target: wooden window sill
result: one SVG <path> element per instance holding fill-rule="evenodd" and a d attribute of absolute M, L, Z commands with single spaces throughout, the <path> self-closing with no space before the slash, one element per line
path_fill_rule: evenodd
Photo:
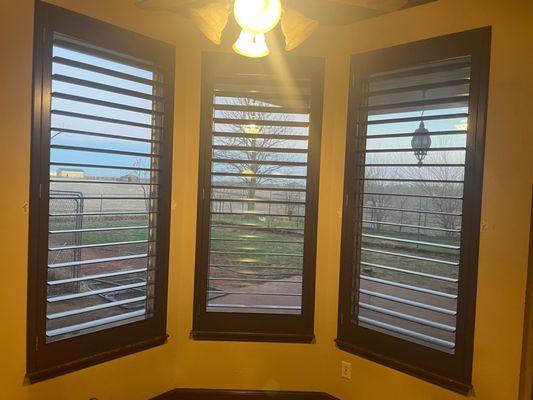
<path fill-rule="evenodd" d="M 261 342 L 295 343 L 314 343 L 315 337 L 313 333 L 309 334 L 289 334 L 267 333 L 237 332 L 225 332 L 203 331 L 194 330 L 190 332 L 192 340 L 215 341 L 238 341 Z"/>
<path fill-rule="evenodd" d="M 450 390 L 466 396 L 473 390 L 473 386 L 469 383 L 462 382 L 448 378 L 444 376 L 430 372 L 420 368 L 371 351 L 338 338 L 334 341 L 339 349 L 364 358 L 369 360 L 397 370 Z"/>

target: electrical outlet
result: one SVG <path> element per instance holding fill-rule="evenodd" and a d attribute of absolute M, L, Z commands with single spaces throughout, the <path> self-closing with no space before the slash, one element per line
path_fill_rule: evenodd
<path fill-rule="evenodd" d="M 346 379 L 351 379 L 351 363 L 344 361 L 342 361 L 341 364 L 341 376 Z"/>

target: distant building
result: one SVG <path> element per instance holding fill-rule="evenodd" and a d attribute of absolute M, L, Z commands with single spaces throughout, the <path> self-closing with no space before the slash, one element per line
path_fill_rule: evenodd
<path fill-rule="evenodd" d="M 59 177 L 70 178 L 74 178 L 81 179 L 85 178 L 85 174 L 84 170 L 80 169 L 58 169 L 57 172 L 57 176 Z"/>
<path fill-rule="evenodd" d="M 132 174 L 127 174 L 125 175 L 120 177 L 119 179 L 120 181 L 131 182 L 140 182 L 140 178 L 138 175 Z"/>

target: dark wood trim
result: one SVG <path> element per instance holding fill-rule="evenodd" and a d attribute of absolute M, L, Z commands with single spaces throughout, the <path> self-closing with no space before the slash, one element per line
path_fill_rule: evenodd
<path fill-rule="evenodd" d="M 89 367 L 103 362 L 108 361 L 138 352 L 165 344 L 168 338 L 168 335 L 164 335 L 166 336 L 153 338 L 140 342 L 132 344 L 119 348 L 93 355 L 70 362 L 68 362 L 45 369 L 29 373 L 26 375 L 30 382 L 34 383 L 38 382 Z"/>
<path fill-rule="evenodd" d="M 395 359 L 371 351 L 363 347 L 338 339 L 334 340 L 338 348 L 345 351 L 355 354 L 371 361 L 377 362 L 386 366 L 396 369 L 413 376 L 422 379 L 464 395 L 467 395 L 474 387 L 470 384 L 466 384 L 462 382 L 450 379 L 441 375 L 432 373 L 426 370 L 411 364 L 404 363 Z"/>
<path fill-rule="evenodd" d="M 203 331 L 191 331 L 191 337 L 196 340 L 207 340 L 230 341 L 245 341 L 268 342 L 299 343 L 313 343 L 315 338 L 313 334 L 306 335 L 304 334 L 286 334 L 264 333 L 242 332 L 225 332 Z"/>
<path fill-rule="evenodd" d="M 528 395 L 533 398 L 533 311 L 533 225 L 533 199 L 532 197 L 531 211 L 528 266 L 525 299 L 525 306 L 523 330 L 522 354 L 519 392 L 519 400 L 528 400 Z"/>
<path fill-rule="evenodd" d="M 166 322 L 171 189 L 175 50 L 173 46 L 47 3 L 36 1 L 35 12 L 31 160 L 30 173 L 30 206 L 27 321 L 27 375 L 32 382 L 42 380 L 140 350 L 163 344 L 166 340 Z M 156 65 L 156 73 L 163 75 L 167 85 L 162 90 L 166 90 L 163 102 L 165 113 L 165 124 L 163 132 L 164 144 L 160 150 L 159 207 L 156 250 L 157 270 L 155 280 L 154 317 L 79 336 L 53 342 L 46 342 L 46 268 L 41 267 L 47 264 L 48 203 L 50 147 L 48 131 L 50 124 L 52 46 L 54 33 L 71 37 L 94 46 L 108 49 L 135 59 L 144 59 Z M 40 198 L 41 184 L 44 195 Z"/>
<path fill-rule="evenodd" d="M 239 340 L 262 341 L 312 342 L 314 335 L 314 304 L 315 282 L 316 245 L 318 210 L 318 185 L 320 162 L 320 148 L 322 121 L 324 59 L 309 57 L 288 57 L 284 58 L 286 68 L 298 79 L 309 79 L 311 83 L 311 105 L 310 109 L 305 231 L 304 236 L 304 261 L 301 314 L 280 314 L 228 312 L 207 312 L 207 281 L 208 273 L 211 177 L 212 132 L 212 93 L 216 75 L 230 74 L 240 72 L 246 73 L 276 75 L 276 68 L 267 60 L 256 60 L 243 58 L 234 54 L 214 53 L 204 53 L 202 67 L 202 95 L 197 224 L 195 287 L 192 338 L 202 340 Z"/>
<path fill-rule="evenodd" d="M 463 394 L 467 394 L 471 387 L 472 365 L 479 238 L 479 229 L 481 217 L 481 204 L 486 115 L 490 53 L 491 27 L 486 27 L 352 56 L 347 135 L 343 218 L 341 244 L 341 266 L 339 288 L 339 307 L 337 344 L 340 349 L 365 357 Z M 466 267 L 460 269 L 456 345 L 455 354 L 450 354 L 351 323 L 357 314 L 357 293 L 353 293 L 352 281 L 359 284 L 357 271 L 353 267 L 359 255 L 358 246 L 360 228 L 354 205 L 360 203 L 361 188 L 357 186 L 359 181 L 362 151 L 357 150 L 365 148 L 364 125 L 357 124 L 365 110 L 361 101 L 365 96 L 365 77 L 372 73 L 405 68 L 426 62 L 471 55 L 471 85 L 469 103 L 469 131 L 466 157 L 462 228 L 462 240 L 466 245 L 462 247 L 460 264 Z"/>
<path fill-rule="evenodd" d="M 38 274 L 31 266 L 38 264 L 39 253 L 36 249 L 39 235 L 39 224 L 31 221 L 40 220 L 39 194 L 40 176 L 40 161 L 42 106 L 43 55 L 42 40 L 44 29 L 44 20 L 42 16 L 41 3 L 36 0 L 34 14 L 34 33 L 33 64 L 32 109 L 31 144 L 30 162 L 29 214 L 28 249 L 27 307 L 26 322 L 27 327 L 26 346 L 26 361 L 27 375 L 37 368 L 33 368 L 36 347 L 39 340 L 36 313 L 39 308 L 40 298 L 36 295 L 30 295 L 40 293 Z"/>
<path fill-rule="evenodd" d="M 340 400 L 324 392 L 294 391 L 275 391 L 253 390 L 201 389 L 175 389 L 155 397 L 150 400 L 224 400 L 241 399 L 266 400 L 270 399 L 277 400 Z"/>

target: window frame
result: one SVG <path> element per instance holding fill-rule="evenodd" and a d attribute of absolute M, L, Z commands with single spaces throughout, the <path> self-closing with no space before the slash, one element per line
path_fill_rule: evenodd
<path fill-rule="evenodd" d="M 338 324 L 336 344 L 340 349 L 407 373 L 460 393 L 467 394 L 471 389 L 473 348 L 478 256 L 482 190 L 484 149 L 490 55 L 491 27 L 478 29 L 452 34 L 351 56 L 350 86 L 346 148 L 340 266 Z M 357 160 L 366 153 L 359 150 L 364 144 L 364 138 L 357 126 L 360 101 L 363 97 L 362 82 L 369 74 L 416 66 L 422 63 L 471 55 L 471 78 L 467 146 L 465 165 L 463 213 L 461 231 L 461 246 L 459 282 L 458 288 L 456 348 L 454 354 L 449 354 L 351 323 L 352 314 L 350 310 L 352 303 L 352 281 L 358 278 L 358 272 L 353 265 L 358 256 L 360 232 L 355 226 L 356 217 L 353 202 L 360 205 L 362 192 L 357 186 L 357 180 L 361 175 L 361 163 Z"/>
<path fill-rule="evenodd" d="M 174 86 L 174 68 L 175 50 L 173 46 L 118 27 L 38 0 L 35 4 L 32 119 L 31 144 L 28 272 L 27 337 L 27 378 L 33 383 L 156 346 L 164 344 L 167 340 L 166 323 L 171 182 Z M 166 171 L 159 175 L 160 188 L 159 213 L 157 232 L 155 292 L 154 317 L 46 344 L 46 270 L 40 267 L 47 263 L 48 200 L 50 147 L 49 132 L 50 125 L 52 45 L 54 32 L 67 35 L 99 47 L 155 62 L 165 77 L 164 115 L 165 121 L 163 133 L 166 145 L 161 147 L 161 169 Z"/>
<path fill-rule="evenodd" d="M 314 306 L 316 250 L 319 181 L 323 96 L 324 58 L 284 56 L 280 61 L 286 67 L 297 75 L 311 80 L 311 104 L 310 108 L 306 203 L 302 297 L 302 311 L 300 315 L 290 314 L 207 312 L 207 288 L 208 276 L 210 199 L 203 195 L 211 191 L 211 182 L 212 130 L 211 126 L 213 101 L 212 96 L 214 82 L 211 75 L 215 72 L 276 74 L 276 69 L 269 59 L 247 59 L 234 54 L 204 52 L 202 59 L 202 84 L 198 197 L 196 253 L 194 306 L 192 338 L 196 340 L 220 340 L 311 343 L 314 339 Z"/>

